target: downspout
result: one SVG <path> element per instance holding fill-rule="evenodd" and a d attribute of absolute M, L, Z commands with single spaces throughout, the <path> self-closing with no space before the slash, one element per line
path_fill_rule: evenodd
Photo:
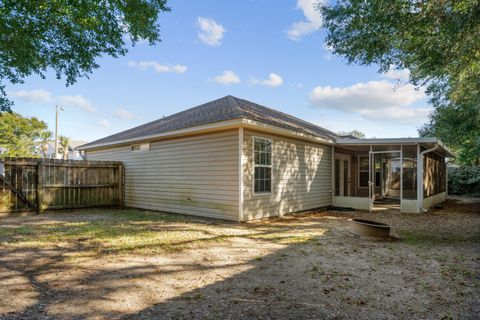
<path fill-rule="evenodd" d="M 421 187 L 417 189 L 417 209 L 418 213 L 422 213 L 427 211 L 423 209 L 424 187 L 424 183 L 423 172 L 424 174 L 423 165 L 423 156 L 427 153 L 433 152 L 434 151 L 438 149 L 439 145 L 440 144 L 436 143 L 435 146 L 429 149 L 423 151 L 419 153 L 419 159 L 417 159 L 417 172 L 418 178 L 417 176 L 418 181 L 421 181 L 421 183 L 417 184 Z"/>

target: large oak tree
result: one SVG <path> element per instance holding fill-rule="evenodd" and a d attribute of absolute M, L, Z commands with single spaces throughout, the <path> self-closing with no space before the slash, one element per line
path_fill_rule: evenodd
<path fill-rule="evenodd" d="M 480 0 L 340 0 L 330 6 L 318 7 L 322 14 L 327 32 L 326 44 L 331 47 L 334 53 L 345 57 L 348 62 L 364 65 L 378 65 L 380 72 L 385 72 L 393 67 L 410 69 L 410 82 L 418 86 L 425 87 L 434 109 L 429 122 L 418 131 L 424 136 L 437 136 L 455 150 L 463 163 L 480 165 Z"/>
<path fill-rule="evenodd" d="M 131 41 L 133 45 L 140 40 L 146 40 L 152 45 L 160 40 L 158 18 L 160 12 L 169 11 L 165 0 L 1 0 L 0 5 L 0 111 L 11 111 L 12 102 L 6 96 L 5 83 L 22 83 L 26 77 L 34 74 L 44 77 L 48 70 L 53 70 L 57 78 L 66 77 L 66 85 L 71 85 L 80 77 L 88 76 L 98 65 L 94 59 L 106 55 L 116 57 L 127 54 L 126 42 Z"/>

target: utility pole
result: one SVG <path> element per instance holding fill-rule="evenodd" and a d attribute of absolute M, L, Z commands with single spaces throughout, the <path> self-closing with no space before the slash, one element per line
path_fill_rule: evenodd
<path fill-rule="evenodd" d="M 58 145 L 58 117 L 59 111 L 63 111 L 66 109 L 63 107 L 59 107 L 57 104 L 55 107 L 55 140 L 54 155 L 54 159 L 58 158 L 57 157 Z"/>

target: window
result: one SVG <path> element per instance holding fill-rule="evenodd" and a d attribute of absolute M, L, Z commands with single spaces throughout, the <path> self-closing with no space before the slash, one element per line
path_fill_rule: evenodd
<path fill-rule="evenodd" d="M 142 143 L 144 144 L 140 144 L 132 145 L 131 147 L 131 151 L 134 152 L 145 151 L 149 151 L 150 149 L 150 144 L 148 143 Z"/>
<path fill-rule="evenodd" d="M 367 156 L 359 156 L 359 187 L 368 187 L 369 175 L 369 157 Z"/>
<path fill-rule="evenodd" d="M 255 137 L 253 138 L 254 150 L 254 193 L 271 193 L 272 169 L 272 141 L 273 140 Z"/>

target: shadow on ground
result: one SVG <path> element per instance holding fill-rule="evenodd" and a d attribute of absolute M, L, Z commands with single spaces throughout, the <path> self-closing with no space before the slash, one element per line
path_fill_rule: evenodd
<path fill-rule="evenodd" d="M 0 290 L 0 317 L 4 319 L 45 318 L 71 319 L 75 318 L 172 319 L 235 319 L 239 318 L 286 319 L 351 318 L 362 319 L 450 318 L 475 319 L 480 312 L 478 297 L 480 293 L 480 212 L 478 204 L 452 204 L 428 215 L 376 215 L 376 219 L 393 225 L 402 241 L 383 241 L 358 238 L 349 232 L 346 221 L 350 217 L 372 217 L 367 213 L 317 213 L 244 225 L 224 224 L 204 225 L 202 229 L 206 235 L 205 240 L 192 240 L 178 245 L 178 250 L 150 253 L 93 251 L 85 241 L 70 241 L 47 248 L 23 248 L 2 244 L 0 255 L 0 281 L 4 284 Z M 169 230 L 174 222 L 178 227 L 198 229 L 189 222 L 185 226 L 176 221 L 161 226 Z M 213 241 L 209 237 L 222 237 Z"/>

